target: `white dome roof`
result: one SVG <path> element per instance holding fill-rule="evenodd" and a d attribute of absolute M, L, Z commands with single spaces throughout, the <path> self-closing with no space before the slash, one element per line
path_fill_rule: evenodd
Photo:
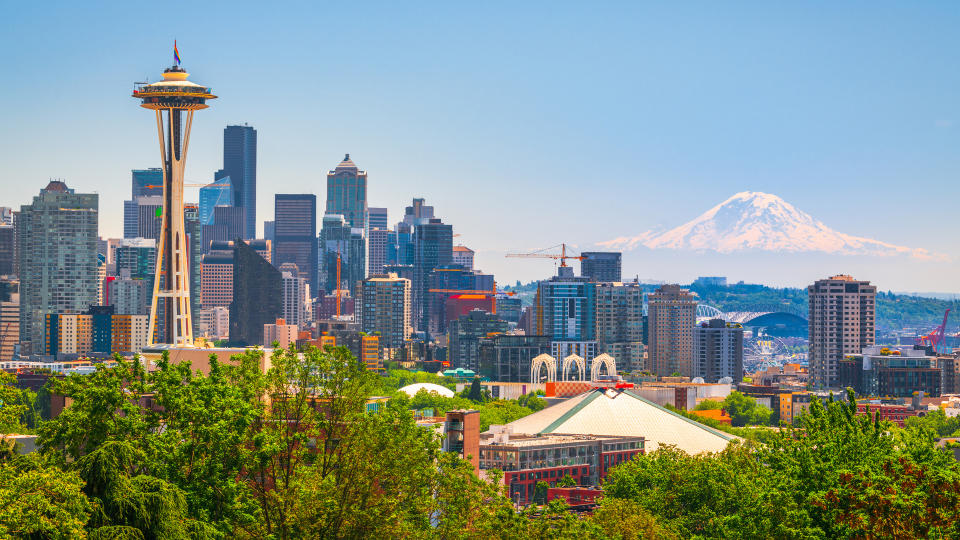
<path fill-rule="evenodd" d="M 454 392 L 446 387 L 431 383 L 416 383 L 398 389 L 413 398 L 422 388 L 429 393 L 435 393 L 443 397 L 454 397 Z"/>

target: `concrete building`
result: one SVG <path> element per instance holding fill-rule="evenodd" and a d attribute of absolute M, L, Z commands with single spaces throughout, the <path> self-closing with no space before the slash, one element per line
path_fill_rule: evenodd
<path fill-rule="evenodd" d="M 721 319 L 712 319 L 699 325 L 694 328 L 694 352 L 693 377 L 702 377 L 706 383 L 715 383 L 725 377 L 730 377 L 733 383 L 740 383 L 743 378 L 743 327 L 736 323 L 728 323 Z"/>
<path fill-rule="evenodd" d="M 275 203 L 274 241 L 273 245 L 274 257 L 273 264 L 279 267 L 286 263 L 293 263 L 299 271 L 298 276 L 305 279 L 314 292 L 318 286 L 317 204 L 316 196 L 312 194 L 275 194 Z"/>
<path fill-rule="evenodd" d="M 229 339 L 229 308 L 218 306 L 217 307 L 207 308 L 199 310 L 198 314 L 199 328 L 199 336 L 214 340 Z"/>
<path fill-rule="evenodd" d="M 96 355 L 105 357 L 115 353 L 137 353 L 147 345 L 148 331 L 148 315 L 116 315 L 111 306 L 93 306 L 85 312 L 78 314 L 47 314 L 45 318 L 45 347 L 44 354 L 58 358 L 63 354 Z"/>
<path fill-rule="evenodd" d="M 288 324 L 283 318 L 276 319 L 274 323 L 268 323 L 263 325 L 263 340 L 261 344 L 265 347 L 272 347 L 274 343 L 277 343 L 277 347 L 287 349 L 291 344 L 296 342 L 299 332 L 298 327 L 292 324 Z"/>
<path fill-rule="evenodd" d="M 12 360 L 19 348 L 18 344 L 20 321 L 20 304 L 19 281 L 4 276 L 0 281 L 0 362 Z"/>
<path fill-rule="evenodd" d="M 675 373 L 688 377 L 692 376 L 694 369 L 693 335 L 696 318 L 696 308 L 698 303 L 696 295 L 678 285 L 662 285 L 656 292 L 648 295 L 648 370 L 658 376 L 669 376 Z"/>
<path fill-rule="evenodd" d="M 214 307 L 220 307 L 229 308 L 233 298 L 233 250 L 213 250 L 203 256 L 201 267 L 201 303 L 202 309 L 208 309 Z"/>
<path fill-rule="evenodd" d="M 368 230 L 379 229 L 388 229 L 388 209 L 381 207 L 368 207 L 368 222 L 367 226 Z"/>
<path fill-rule="evenodd" d="M 20 339 L 23 354 L 38 354 L 44 350 L 44 329 L 46 314 L 79 312 L 97 303 L 97 289 L 98 194 L 77 194 L 60 181 L 51 181 L 33 200 L 32 204 L 22 206 L 18 215 L 16 228 L 20 262 Z"/>
<path fill-rule="evenodd" d="M 867 281 L 857 281 L 848 275 L 838 275 L 827 279 L 819 280 L 808 287 L 809 309 L 809 362 L 812 382 L 818 388 L 834 388 L 838 385 L 840 359 L 849 354 L 858 354 L 875 343 L 875 306 L 876 288 Z"/>
<path fill-rule="evenodd" d="M 109 280 L 107 284 L 107 304 L 113 307 L 116 314 L 131 315 L 149 315 L 150 300 L 152 295 L 151 280 L 131 278 L 128 270 L 123 270 L 118 278 Z"/>
<path fill-rule="evenodd" d="M 393 349 L 402 347 L 412 332 L 411 317 L 411 285 L 408 279 L 399 278 L 396 274 L 372 275 L 361 282 L 357 303 L 357 321 L 362 331 L 368 334 L 378 333 L 380 347 Z"/>
<path fill-rule="evenodd" d="M 565 358 L 571 354 L 575 354 L 585 359 L 589 370 L 592 360 L 598 353 L 598 344 L 596 338 L 596 283 L 586 278 L 573 276 L 573 267 L 561 266 L 558 270 L 558 275 L 546 280 L 539 282 L 534 304 L 533 334 L 547 336 L 551 341 L 551 355 L 557 358 Z"/>
<path fill-rule="evenodd" d="M 596 284 L 596 336 L 600 352 L 608 354 L 614 358 L 619 369 L 625 371 L 638 371 L 644 369 L 643 320 L 643 291 L 638 283 L 602 282 Z"/>
<path fill-rule="evenodd" d="M 313 318 L 313 307 L 309 284 L 299 271 L 295 264 L 290 262 L 279 265 L 282 277 L 282 314 L 287 323 L 294 325 L 303 330 L 307 329 Z"/>
<path fill-rule="evenodd" d="M 622 281 L 622 254 L 619 252 L 581 252 L 581 276 L 588 278 L 593 281 L 602 282 L 618 282 Z"/>
<path fill-rule="evenodd" d="M 508 328 L 508 324 L 493 314 L 479 309 L 475 309 L 466 314 L 461 316 L 451 322 L 448 332 L 448 357 L 451 367 L 468 369 L 476 372 L 480 371 L 480 340 L 495 334 L 505 334 Z"/>
<path fill-rule="evenodd" d="M 466 269 L 471 270 L 474 268 L 474 251 L 462 245 L 458 245 L 452 247 L 452 260 L 453 264 L 462 266 Z"/>
<path fill-rule="evenodd" d="M 377 228 L 371 227 L 368 236 L 368 255 L 367 259 L 368 267 L 367 271 L 368 275 L 383 274 L 386 263 L 388 238 L 391 231 L 385 228 Z"/>
<path fill-rule="evenodd" d="M 565 476 L 573 479 L 579 486 L 598 486 L 612 468 L 644 452 L 645 441 L 643 437 L 632 437 L 577 434 L 514 434 L 509 426 L 491 426 L 491 431 L 482 435 L 479 444 L 479 466 L 481 470 L 498 469 L 504 472 L 503 482 L 512 500 L 519 504 L 531 503 L 538 482 L 544 482 L 554 488 Z"/>

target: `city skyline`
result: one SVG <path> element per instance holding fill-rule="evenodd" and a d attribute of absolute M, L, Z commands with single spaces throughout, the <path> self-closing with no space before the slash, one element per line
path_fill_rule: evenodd
<path fill-rule="evenodd" d="M 270 219 L 274 193 L 323 194 L 324 177 L 347 152 L 370 174 L 369 205 L 389 208 L 391 224 L 412 197 L 423 197 L 476 254 L 478 268 L 497 275 L 501 283 L 549 277 L 555 270 L 543 261 L 504 260 L 503 253 L 541 248 L 565 241 L 587 252 L 614 238 L 679 225 L 735 193 L 748 190 L 775 193 L 841 232 L 949 255 L 948 261 L 818 255 L 777 256 L 692 254 L 642 249 L 624 253 L 624 277 L 686 282 L 701 274 L 727 274 L 731 279 L 799 286 L 838 272 L 862 276 L 885 290 L 955 291 L 958 243 L 952 236 L 953 217 L 923 218 L 937 200 L 959 196 L 955 97 L 948 93 L 957 76 L 949 68 L 960 11 L 946 3 L 919 10 L 867 4 L 832 7 L 830 25 L 813 9 L 759 6 L 725 10 L 621 5 L 607 11 L 563 6 L 547 14 L 531 8 L 475 8 L 438 5 L 402 13 L 397 7 L 341 7 L 339 16 L 366 21 L 370 40 L 345 43 L 306 36 L 296 28 L 325 19 L 319 8 L 302 7 L 302 20 L 290 21 L 288 12 L 254 16 L 250 5 L 225 15 L 205 7 L 174 36 L 162 25 L 137 27 L 138 5 L 121 15 L 65 5 L 52 17 L 27 6 L 12 8 L 12 23 L 0 42 L 24 53 L 9 62 L 12 78 L 36 82 L 36 86 L 5 85 L 0 95 L 18 105 L 0 139 L 8 153 L 0 163 L 2 205 L 20 208 L 52 177 L 64 178 L 77 192 L 100 194 L 100 236 L 121 238 L 125 186 L 131 170 L 160 166 L 149 123 L 124 96 L 135 79 L 168 64 L 172 38 L 178 38 L 184 67 L 224 98 L 194 129 L 186 182 L 209 183 L 221 165 L 223 127 L 248 123 L 259 131 L 257 228 Z M 241 45 L 206 24 L 215 13 L 226 17 L 232 33 L 262 27 L 268 39 Z M 90 105 L 75 111 L 59 98 L 60 81 L 89 79 L 91 60 L 96 58 L 96 84 L 75 86 L 72 95 Z M 76 136 L 81 124 L 110 151 L 94 158 Z M 290 93 L 281 103 L 254 103 L 280 81 Z M 119 29 L 106 38 L 88 21 L 107 16 Z M 36 32 L 41 22 L 56 31 Z"/>

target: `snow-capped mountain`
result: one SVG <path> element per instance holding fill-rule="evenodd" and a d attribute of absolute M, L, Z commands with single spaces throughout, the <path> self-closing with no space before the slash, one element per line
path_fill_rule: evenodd
<path fill-rule="evenodd" d="M 626 250 L 642 246 L 654 249 L 668 249 L 706 251 L 725 253 L 751 250 L 779 252 L 822 252 L 841 255 L 865 255 L 880 256 L 903 255 L 924 259 L 941 259 L 945 257 L 922 249 L 916 249 L 837 232 L 775 195 L 748 191 L 738 193 L 691 221 L 665 232 L 648 231 L 634 237 L 620 237 L 600 244 L 606 248 Z"/>

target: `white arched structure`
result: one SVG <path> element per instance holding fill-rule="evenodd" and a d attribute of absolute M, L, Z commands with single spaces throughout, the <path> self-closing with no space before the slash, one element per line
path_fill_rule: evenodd
<path fill-rule="evenodd" d="M 592 360 L 591 371 L 591 380 L 597 380 L 600 374 L 601 367 L 606 365 L 607 375 L 617 375 L 616 363 L 614 358 L 608 354 L 604 353 L 599 355 Z"/>
<path fill-rule="evenodd" d="M 534 358 L 531 362 L 530 383 L 539 383 L 542 369 L 545 365 L 547 370 L 547 382 L 554 382 L 557 380 L 556 375 L 557 363 L 555 358 L 547 354 L 541 354 Z"/>
<path fill-rule="evenodd" d="M 563 359 L 562 365 L 562 380 L 564 381 L 568 380 L 568 370 L 571 364 L 576 364 L 579 374 L 579 380 L 584 382 L 586 374 L 586 363 L 584 359 L 578 355 L 572 354 Z"/>

